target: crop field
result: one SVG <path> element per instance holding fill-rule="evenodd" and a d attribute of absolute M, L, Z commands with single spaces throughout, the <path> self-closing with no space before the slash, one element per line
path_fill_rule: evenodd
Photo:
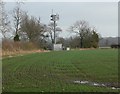
<path fill-rule="evenodd" d="M 11 57 L 7 57 L 2 59 L 2 74 L 3 92 L 118 92 L 119 89 L 117 89 L 118 81 L 118 50 L 116 49 L 98 49 L 94 50 L 82 50 L 62 51 L 56 51 L 41 53 L 34 53 L 21 56 Z"/>

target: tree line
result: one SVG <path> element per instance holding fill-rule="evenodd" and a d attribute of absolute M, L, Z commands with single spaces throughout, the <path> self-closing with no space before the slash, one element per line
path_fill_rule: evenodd
<path fill-rule="evenodd" d="M 52 22 L 47 25 L 43 23 L 42 24 L 40 18 L 41 17 L 37 18 L 33 16 L 29 16 L 27 12 L 23 11 L 21 8 L 21 3 L 17 3 L 15 8 L 13 9 L 12 16 L 14 25 L 13 29 L 12 26 L 11 28 L 10 21 L 8 21 L 8 18 L 5 13 L 2 16 L 2 21 L 1 28 L 2 26 L 1 32 L 3 36 L 3 40 L 4 39 L 9 37 L 5 35 L 10 32 L 12 27 L 13 32 L 14 31 L 12 39 L 15 41 L 13 42 L 18 42 L 22 41 L 27 42 L 31 42 L 38 45 L 41 48 L 47 49 L 51 47 L 53 43 L 54 32 L 53 31 L 53 24 Z M 75 33 L 76 35 L 77 36 L 72 36 L 69 38 L 63 38 L 58 36 L 62 29 L 56 25 L 56 33 L 57 43 L 62 43 L 64 47 L 79 48 L 90 48 L 92 47 L 97 48 L 98 46 L 99 38 L 99 34 L 98 34 L 96 29 L 91 27 L 90 27 L 88 22 L 84 20 L 78 20 L 69 28 L 68 32 Z M 1 3 L 0 4 L 1 7 L 5 4 Z"/>

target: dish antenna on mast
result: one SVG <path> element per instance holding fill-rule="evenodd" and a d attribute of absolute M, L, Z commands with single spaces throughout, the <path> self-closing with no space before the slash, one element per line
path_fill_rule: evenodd
<path fill-rule="evenodd" d="M 53 20 L 54 26 L 54 44 L 56 44 L 56 36 L 55 38 L 56 34 L 56 21 L 60 20 L 59 19 L 59 15 L 57 14 L 53 14 L 53 10 L 52 8 L 51 20 L 52 22 Z"/>

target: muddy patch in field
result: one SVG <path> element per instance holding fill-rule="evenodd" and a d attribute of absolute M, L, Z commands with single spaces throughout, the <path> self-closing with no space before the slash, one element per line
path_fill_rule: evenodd
<path fill-rule="evenodd" d="M 87 81 L 80 81 L 77 80 L 73 81 L 73 83 L 78 84 L 84 84 L 92 86 L 101 87 L 108 87 L 112 89 L 120 89 L 120 87 L 119 87 L 116 85 L 114 85 L 110 83 L 100 83 Z"/>

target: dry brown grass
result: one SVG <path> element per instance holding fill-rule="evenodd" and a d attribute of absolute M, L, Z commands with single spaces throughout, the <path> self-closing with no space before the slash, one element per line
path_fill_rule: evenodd
<path fill-rule="evenodd" d="M 4 57 L 9 56 L 13 56 L 18 55 L 31 53 L 42 52 L 46 52 L 46 51 L 41 49 L 36 45 L 34 43 L 28 42 L 15 42 L 11 40 L 3 40 L 2 43 L 2 50 L 0 50 L 0 56 Z"/>
<path fill-rule="evenodd" d="M 2 57 L 14 56 L 18 55 L 22 55 L 32 53 L 38 53 L 43 52 L 47 52 L 49 51 L 41 50 L 34 50 L 28 51 L 20 50 L 18 51 L 13 51 L 15 52 L 11 51 L 2 51 Z"/>

